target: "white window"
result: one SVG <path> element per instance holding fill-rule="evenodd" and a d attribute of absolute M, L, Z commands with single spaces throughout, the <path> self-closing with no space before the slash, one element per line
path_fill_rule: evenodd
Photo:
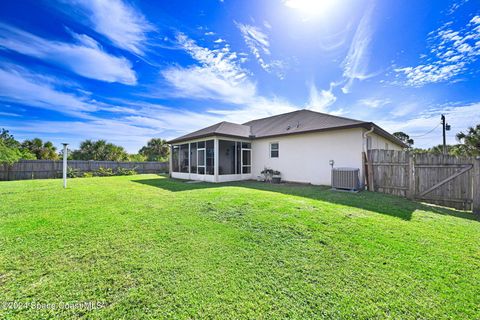
<path fill-rule="evenodd" d="M 277 142 L 273 142 L 275 143 L 270 143 L 270 157 L 273 158 L 278 158 L 279 156 L 279 143 Z"/>
<path fill-rule="evenodd" d="M 385 143 L 385 150 L 389 150 L 389 144 L 387 143 Z"/>
<path fill-rule="evenodd" d="M 372 148 L 372 137 L 368 136 L 367 139 L 367 150 L 371 150 Z"/>

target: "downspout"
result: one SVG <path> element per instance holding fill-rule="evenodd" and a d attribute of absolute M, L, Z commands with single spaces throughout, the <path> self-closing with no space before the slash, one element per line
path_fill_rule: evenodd
<path fill-rule="evenodd" d="M 370 183 L 370 185 L 373 185 L 373 181 L 370 181 L 373 177 L 372 171 L 373 167 L 369 158 L 368 153 L 368 135 L 374 132 L 374 126 L 372 125 L 371 129 L 363 133 L 363 146 L 365 157 L 367 162 L 367 166 L 369 175 L 368 180 Z M 363 176 L 364 185 L 366 180 L 366 176 L 365 172 L 364 173 L 364 178 Z M 369 189 L 369 187 L 367 184 L 367 188 Z M 365 168 L 362 170 L 365 171 Z"/>
<path fill-rule="evenodd" d="M 368 154 L 367 145 L 367 138 L 369 134 L 373 133 L 374 129 L 374 126 L 372 126 L 371 129 L 363 133 L 363 147 L 365 154 Z"/>

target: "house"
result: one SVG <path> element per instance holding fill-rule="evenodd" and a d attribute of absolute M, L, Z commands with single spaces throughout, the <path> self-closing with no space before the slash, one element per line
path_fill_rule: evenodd
<path fill-rule="evenodd" d="M 255 120 L 241 124 L 222 122 L 168 141 L 171 146 L 170 173 L 173 178 L 219 182 L 256 179 L 264 168 L 270 168 L 281 172 L 282 180 L 320 185 L 329 185 L 331 181 L 331 159 L 336 167 L 351 167 L 360 169 L 360 181 L 364 181 L 363 152 L 367 149 L 380 149 L 401 150 L 407 147 L 404 143 L 372 122 L 360 121 L 307 110 L 299 110 L 292 112 Z"/>

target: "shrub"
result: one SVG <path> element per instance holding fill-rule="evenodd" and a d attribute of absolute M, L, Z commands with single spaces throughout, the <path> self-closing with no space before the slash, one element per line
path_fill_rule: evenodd
<path fill-rule="evenodd" d="M 70 178 L 77 178 L 81 176 L 80 170 L 71 167 L 67 167 L 67 177 Z"/>
<path fill-rule="evenodd" d="M 93 172 L 84 172 L 83 175 L 84 178 L 89 178 L 93 177 Z"/>
<path fill-rule="evenodd" d="M 120 167 L 116 169 L 115 174 L 116 175 L 134 175 L 138 173 L 136 172 L 134 167 L 134 169 L 129 169 Z"/>
<path fill-rule="evenodd" d="M 114 174 L 113 170 L 110 168 L 106 168 L 100 167 L 95 173 L 95 175 L 100 176 L 113 176 Z"/>

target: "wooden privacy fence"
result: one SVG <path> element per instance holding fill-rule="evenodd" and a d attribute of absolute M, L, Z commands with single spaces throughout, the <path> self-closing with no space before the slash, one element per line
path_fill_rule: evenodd
<path fill-rule="evenodd" d="M 431 154 L 416 154 L 405 151 L 381 150 L 369 150 L 366 167 L 369 190 L 407 197 L 411 199 L 431 203 L 463 210 L 471 210 L 475 213 L 480 214 L 480 159 Z"/>
<path fill-rule="evenodd" d="M 12 165 L 0 165 L 0 180 L 15 180 L 38 179 L 60 178 L 62 175 L 62 160 L 22 160 Z M 168 162 L 127 162 L 105 161 L 92 161 L 70 160 L 68 162 L 68 166 L 79 171 L 80 173 L 97 171 L 101 167 L 114 169 L 118 168 L 133 169 L 139 173 L 168 173 Z"/>

